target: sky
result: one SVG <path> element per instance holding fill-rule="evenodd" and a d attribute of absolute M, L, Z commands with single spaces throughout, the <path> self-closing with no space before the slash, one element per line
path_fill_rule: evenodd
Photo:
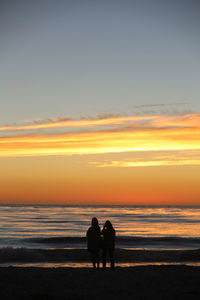
<path fill-rule="evenodd" d="M 200 36 L 199 1 L 190 0 L 148 1 L 143 0 L 105 1 L 23 0 L 1 0 L 0 5 L 0 194 L 0 204 L 111 204 L 148 205 L 200 205 L 200 190 L 199 183 L 200 161 Z"/>

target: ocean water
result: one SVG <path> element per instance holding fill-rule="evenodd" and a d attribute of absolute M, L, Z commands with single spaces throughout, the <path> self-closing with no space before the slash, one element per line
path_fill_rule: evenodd
<path fill-rule="evenodd" d="M 0 207 L 0 262 L 18 261 L 29 262 L 31 256 L 34 261 L 45 260 L 44 255 L 54 252 L 54 260 L 58 261 L 63 254 L 63 250 L 69 251 L 86 248 L 86 231 L 90 225 L 92 217 L 97 217 L 101 228 L 106 220 L 110 220 L 116 231 L 116 248 L 128 250 L 186 250 L 194 250 L 200 248 L 200 207 L 158 207 L 136 206 L 43 206 L 5 205 Z"/>

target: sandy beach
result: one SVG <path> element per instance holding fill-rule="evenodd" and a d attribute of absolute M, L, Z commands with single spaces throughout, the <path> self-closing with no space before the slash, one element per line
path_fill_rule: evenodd
<path fill-rule="evenodd" d="M 0 295 L 1 299 L 9 300 L 13 299 L 46 300 L 61 300 L 120 299 L 133 299 L 137 300 L 156 299 L 181 299 L 200 299 L 200 267 L 181 266 L 147 266 L 128 268 L 122 268 L 118 267 L 113 271 L 109 270 L 95 270 L 88 268 L 38 268 L 0 267 Z"/>

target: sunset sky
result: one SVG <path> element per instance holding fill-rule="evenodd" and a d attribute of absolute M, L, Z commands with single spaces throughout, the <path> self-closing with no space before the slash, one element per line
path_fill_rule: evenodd
<path fill-rule="evenodd" d="M 200 205 L 200 66 L 200 2 L 191 0 L 147 1 L 132 0 L 116 1 L 75 1 L 54 0 L 16 1 L 1 1 L 0 8 L 0 165 L 0 204 L 91 204 Z"/>

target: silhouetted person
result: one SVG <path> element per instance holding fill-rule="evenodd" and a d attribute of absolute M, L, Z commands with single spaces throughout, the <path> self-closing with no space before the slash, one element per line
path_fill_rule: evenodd
<path fill-rule="evenodd" d="M 101 233 L 103 236 L 103 267 L 105 270 L 106 266 L 106 262 L 107 254 L 109 255 L 110 263 L 110 268 L 113 269 L 114 269 L 114 258 L 115 240 L 115 230 L 112 225 L 110 221 L 106 221 L 104 225 L 103 229 Z"/>
<path fill-rule="evenodd" d="M 87 234 L 87 243 L 88 251 L 90 252 L 91 258 L 93 265 L 94 268 L 99 268 L 100 264 L 99 252 L 101 248 L 102 243 L 100 228 L 98 224 L 98 220 L 97 218 L 93 218 L 91 223 L 91 227 L 88 229 Z"/>

